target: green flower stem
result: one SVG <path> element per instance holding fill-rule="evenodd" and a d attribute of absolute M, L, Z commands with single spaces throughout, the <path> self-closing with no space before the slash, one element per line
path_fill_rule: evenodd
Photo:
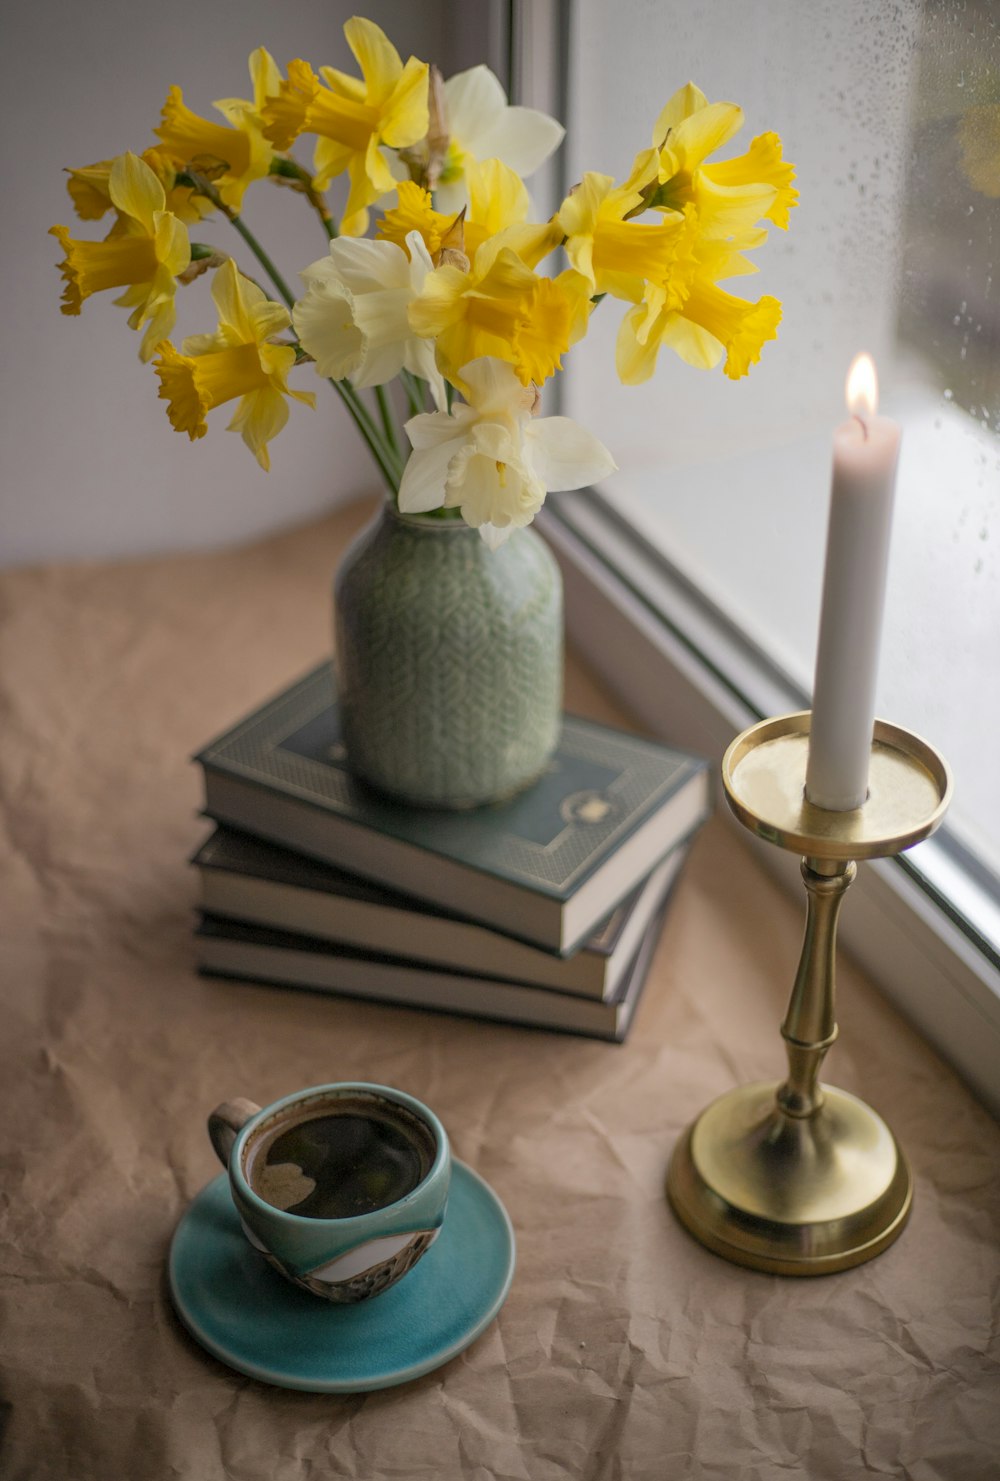
<path fill-rule="evenodd" d="M 395 495 L 398 491 L 402 465 L 398 447 L 384 444 L 378 428 L 350 381 L 339 382 L 331 379 L 331 383 L 352 416 L 390 491 Z M 176 175 L 177 182 L 191 187 L 208 198 L 241 236 L 267 274 L 289 311 L 294 308 L 295 298 L 273 261 L 239 215 L 224 203 L 214 185 L 195 171 Z"/>
<path fill-rule="evenodd" d="M 271 259 L 238 214 L 234 213 L 227 213 L 229 221 L 250 248 L 270 278 L 289 310 L 294 307 L 295 298 L 284 279 Z"/>
<path fill-rule="evenodd" d="M 275 155 L 272 159 L 269 171 L 270 175 L 293 183 L 293 187 L 306 196 L 309 203 L 317 213 L 329 241 L 338 237 L 338 230 L 323 194 L 314 188 L 311 174 L 292 157 Z"/>
<path fill-rule="evenodd" d="M 361 399 L 358 391 L 349 380 L 335 381 L 331 379 L 331 383 L 340 395 L 373 452 L 388 483 L 393 492 L 397 491 L 402 469 L 402 462 L 397 449 L 387 443 L 367 408 Z"/>
<path fill-rule="evenodd" d="M 402 458 L 392 406 L 384 384 L 374 388 L 381 418 L 383 430 L 387 441 L 396 457 L 401 462 Z"/>
<path fill-rule="evenodd" d="M 360 401 L 354 388 L 347 382 L 338 382 L 330 379 L 330 383 L 338 394 L 351 414 L 381 473 L 387 487 L 394 496 L 398 494 L 401 472 L 398 461 L 381 442 L 367 410 Z"/>
<path fill-rule="evenodd" d="M 409 411 L 411 416 L 423 413 L 426 408 L 425 392 L 426 388 L 426 382 L 405 369 L 400 372 L 400 378 L 408 401 Z"/>
<path fill-rule="evenodd" d="M 237 213 L 224 202 L 215 186 L 206 178 L 194 171 L 177 173 L 176 180 L 178 184 L 188 186 L 211 201 L 241 236 L 266 272 L 289 310 L 294 307 L 295 299 L 287 284 L 268 254 Z"/>

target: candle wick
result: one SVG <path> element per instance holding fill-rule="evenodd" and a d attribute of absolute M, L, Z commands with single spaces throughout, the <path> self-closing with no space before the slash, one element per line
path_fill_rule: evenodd
<path fill-rule="evenodd" d="M 854 413 L 854 419 L 861 425 L 863 436 L 863 440 L 867 441 L 869 437 L 869 432 L 867 423 L 864 418 L 860 413 Z"/>

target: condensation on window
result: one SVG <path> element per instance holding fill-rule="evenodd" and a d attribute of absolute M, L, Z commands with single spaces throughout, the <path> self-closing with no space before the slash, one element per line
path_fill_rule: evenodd
<path fill-rule="evenodd" d="M 569 181 L 594 168 L 622 179 L 669 93 L 690 78 L 713 100 L 735 100 L 745 109 L 746 127 L 723 153 L 738 154 L 757 133 L 776 129 L 797 169 L 801 199 L 787 234 L 775 229 L 756 256 L 761 272 L 730 285 L 745 298 L 774 293 L 785 306 L 779 333 L 745 381 L 697 371 L 662 353 L 654 380 L 634 389 L 613 385 L 618 306 L 603 305 L 586 340 L 570 357 L 565 408 L 608 442 L 622 470 L 605 490 L 807 689 L 811 679 L 819 605 L 833 425 L 844 416 L 844 376 L 853 354 L 867 348 L 877 360 L 884 410 L 904 426 L 879 696 L 880 713 L 927 735 L 947 753 L 957 777 L 952 831 L 1000 874 L 1000 769 L 984 763 L 1000 730 L 1000 555 L 1000 22 L 998 0 L 754 0 L 714 0 L 700 7 L 652 0 L 577 0 L 570 51 Z"/>

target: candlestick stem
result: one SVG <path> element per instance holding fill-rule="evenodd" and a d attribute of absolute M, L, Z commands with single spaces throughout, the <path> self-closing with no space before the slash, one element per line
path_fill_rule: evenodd
<path fill-rule="evenodd" d="M 852 811 L 817 806 L 805 789 L 811 715 L 806 712 L 761 722 L 733 740 L 723 761 L 723 781 L 731 810 L 755 836 L 799 855 L 807 899 L 806 925 L 799 963 L 782 1029 L 788 1064 L 787 1078 L 736 1087 L 712 1102 L 678 1140 L 670 1163 L 666 1193 L 681 1222 L 705 1246 L 735 1263 L 774 1273 L 809 1277 L 846 1269 L 870 1259 L 892 1244 L 906 1223 L 912 1199 L 912 1180 L 906 1159 L 888 1126 L 874 1110 L 846 1091 L 819 1082 L 820 1068 L 837 1035 L 835 996 L 836 933 L 840 907 L 857 871 L 855 861 L 884 857 L 927 838 L 940 823 L 950 797 L 951 779 L 946 763 L 924 740 L 884 721 L 875 721 L 868 796 Z"/>
<path fill-rule="evenodd" d="M 786 1044 L 789 1072 L 776 1097 L 783 1112 L 794 1117 L 810 1117 L 824 1102 L 817 1078 L 825 1055 L 837 1037 L 835 1014 L 835 965 L 837 921 L 842 900 L 856 873 L 856 864 L 847 860 L 832 864 L 818 859 L 803 859 L 801 870 L 807 893 L 807 919 L 801 957 L 781 1032 Z"/>

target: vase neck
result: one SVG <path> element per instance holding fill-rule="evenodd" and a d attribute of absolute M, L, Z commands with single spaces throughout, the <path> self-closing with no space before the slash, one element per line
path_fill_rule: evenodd
<path fill-rule="evenodd" d="M 445 534 L 468 533 L 478 535 L 478 532 L 468 525 L 456 511 L 454 515 L 444 516 L 434 513 L 418 513 L 412 514 L 401 512 L 392 499 L 386 499 L 383 517 L 387 522 L 409 529 L 432 534 Z"/>

